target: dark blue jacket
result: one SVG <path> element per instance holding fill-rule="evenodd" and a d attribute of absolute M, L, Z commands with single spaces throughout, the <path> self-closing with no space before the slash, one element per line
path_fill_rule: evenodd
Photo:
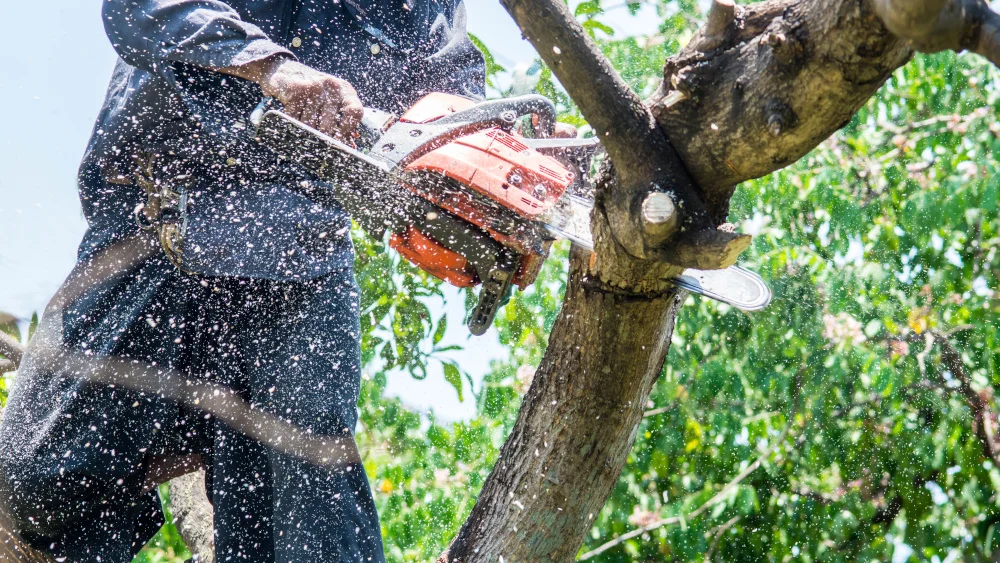
<path fill-rule="evenodd" d="M 245 118 L 262 95 L 257 85 L 212 71 L 282 54 L 353 83 L 365 105 L 399 113 L 426 93 L 435 90 L 482 98 L 484 91 L 484 60 L 467 36 L 463 0 L 195 0 L 104 0 L 103 17 L 108 36 L 120 56 L 80 170 L 80 196 L 90 228 L 80 251 L 84 256 L 135 229 L 131 214 L 146 197 L 135 181 L 136 156 L 165 151 L 193 163 L 194 177 L 186 182 L 192 200 L 183 243 L 193 260 L 185 266 L 201 274 L 277 279 L 313 278 L 351 264 L 352 254 L 345 215 L 341 210 L 318 207 L 288 186 L 304 179 L 280 166 L 246 139 Z"/>

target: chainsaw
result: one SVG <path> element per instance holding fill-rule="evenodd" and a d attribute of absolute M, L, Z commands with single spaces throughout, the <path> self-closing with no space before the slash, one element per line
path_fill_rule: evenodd
<path fill-rule="evenodd" d="M 353 147 L 285 115 L 273 100 L 264 100 L 250 116 L 256 138 L 284 160 L 298 165 L 324 184 L 300 186 L 315 199 L 329 198 L 339 203 L 368 234 L 382 241 L 387 233 L 389 245 L 417 267 L 458 287 L 483 286 L 467 323 L 472 334 L 481 335 L 488 329 L 513 287 L 526 288 L 535 280 L 554 240 L 562 238 L 593 251 L 589 220 L 593 202 L 592 169 L 601 149 L 597 138 L 552 138 L 557 115 L 552 101 L 537 94 L 483 102 L 444 93 L 430 93 L 400 116 L 367 107 Z M 671 281 L 675 286 L 752 312 L 766 307 L 772 295 L 758 275 L 736 266 L 723 270 L 704 271 L 689 269 Z M 533 138 L 519 133 L 525 121 L 540 134 Z"/>

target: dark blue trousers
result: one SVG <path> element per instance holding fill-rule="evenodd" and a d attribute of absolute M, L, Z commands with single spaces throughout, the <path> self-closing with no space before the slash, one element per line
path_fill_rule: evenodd
<path fill-rule="evenodd" d="M 276 281 L 198 277 L 179 272 L 146 242 L 115 245 L 82 261 L 45 314 L 14 383 L 0 427 L 0 506 L 28 543 L 74 562 L 128 563 L 162 523 L 157 493 L 141 491 L 151 456 L 201 454 L 207 463 L 209 495 L 215 507 L 216 551 L 219 561 L 292 562 L 384 561 L 380 529 L 367 478 L 359 463 L 328 465 L 281 447 L 282 436 L 261 439 L 274 427 L 252 417 L 263 412 L 314 436 L 348 438 L 352 448 L 360 379 L 358 290 L 351 270 L 341 270 L 307 281 Z M 156 391 L 161 379 L 180 375 L 232 390 L 251 410 L 240 429 L 199 402 Z M 117 382 L 95 380 L 88 370 L 108 358 L 116 362 Z"/>

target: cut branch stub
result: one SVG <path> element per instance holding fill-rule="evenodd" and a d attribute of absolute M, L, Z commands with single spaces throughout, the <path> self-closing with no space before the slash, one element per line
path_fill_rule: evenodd
<path fill-rule="evenodd" d="M 738 261 L 740 254 L 748 248 L 752 240 L 750 235 L 718 229 L 696 231 L 689 235 L 678 237 L 670 244 L 662 249 L 662 260 L 672 264 L 682 264 L 686 267 L 704 270 L 724 269 L 733 265 Z"/>
<path fill-rule="evenodd" d="M 667 193 L 655 191 L 645 197 L 641 206 L 641 216 L 643 223 L 643 229 L 646 235 L 647 244 L 659 246 L 668 240 L 680 227 L 680 215 L 672 197 Z"/>

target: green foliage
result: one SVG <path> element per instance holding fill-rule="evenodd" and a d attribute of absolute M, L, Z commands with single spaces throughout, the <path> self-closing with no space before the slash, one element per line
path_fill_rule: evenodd
<path fill-rule="evenodd" d="M 181 563 L 187 561 L 191 556 L 172 521 L 172 515 L 170 510 L 168 485 L 164 484 L 160 486 L 158 490 L 164 509 L 164 515 L 166 523 L 140 553 L 133 559 L 133 563 Z"/>
<path fill-rule="evenodd" d="M 992 408 L 1000 348 L 1000 265 L 998 73 L 976 57 L 944 54 L 914 58 L 842 130 L 791 167 L 738 187 L 730 218 L 756 237 L 744 263 L 762 274 L 776 294 L 768 310 L 751 315 L 693 296 L 678 318 L 672 348 L 623 474 L 589 536 L 581 554 L 645 525 L 651 531 L 614 545 L 591 560 L 606 562 L 649 561 L 822 561 L 989 560 L 998 548 L 1000 469 L 984 458 L 970 411 L 955 374 L 942 365 L 939 346 L 924 338 L 932 331 L 949 333 L 973 385 Z M 546 345 L 563 292 L 567 246 L 558 244 L 534 287 L 516 294 L 496 319 L 500 338 L 510 357 L 494 364 L 475 395 L 479 416 L 468 422 L 446 425 L 407 410 L 399 400 L 383 395 L 387 380 L 402 370 L 423 379 L 428 361 L 438 361 L 444 320 L 433 320 L 426 302 L 440 296 L 439 285 L 375 242 L 358 237 L 358 278 L 362 288 L 366 379 L 362 391 L 358 440 L 378 504 L 389 561 L 432 561 L 456 534 L 489 472 Z M 702 16 L 695 1 L 659 3 L 660 33 L 649 38 L 618 38 L 602 29 L 605 5 L 591 0 L 576 7 L 600 45 L 635 91 L 646 96 L 658 82 L 664 58 L 687 41 Z M 538 91 L 556 100 L 565 121 L 584 124 L 572 103 L 544 67 Z M 461 395 L 464 378 L 446 367 L 446 377 Z"/>
<path fill-rule="evenodd" d="M 667 525 L 604 552 L 597 561 L 703 560 L 708 552 L 722 561 L 795 560 L 814 561 L 888 560 L 910 552 L 918 560 L 987 559 L 996 549 L 998 468 L 984 458 L 971 415 L 956 378 L 941 362 L 939 348 L 924 339 L 929 332 L 961 329 L 952 336 L 975 387 L 991 398 L 998 381 L 998 255 L 997 172 L 999 99 L 996 70 L 974 57 L 945 54 L 919 58 L 900 70 L 843 130 L 791 167 L 741 186 L 734 198 L 730 217 L 758 236 L 745 261 L 768 279 L 777 297 L 766 311 L 748 316 L 726 306 L 692 298 L 679 317 L 667 367 L 652 396 L 652 406 L 669 408 L 645 420 L 622 478 L 596 525 L 585 551 L 646 523 L 690 513 L 723 490 L 724 500 L 681 525 Z M 763 452 L 761 468 L 730 489 L 723 488 Z M 788 438 L 776 442 L 788 424 Z"/>

